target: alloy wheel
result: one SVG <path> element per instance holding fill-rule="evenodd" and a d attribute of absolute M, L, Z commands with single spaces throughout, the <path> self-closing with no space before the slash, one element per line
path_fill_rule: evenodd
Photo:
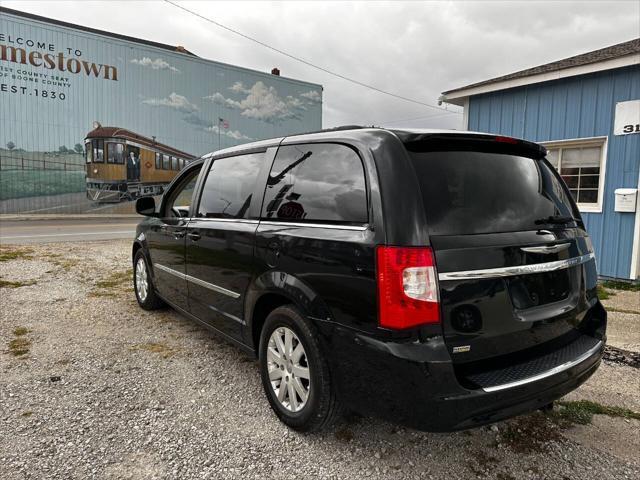
<path fill-rule="evenodd" d="M 136 289 L 138 296 L 139 300 L 144 303 L 147 297 L 149 288 L 147 271 L 146 264 L 143 258 L 139 258 L 136 265 L 135 278 L 136 282 Z"/>
<path fill-rule="evenodd" d="M 311 386 L 308 359 L 303 346 L 295 332 L 287 327 L 278 327 L 271 334 L 267 348 L 267 368 L 271 386 L 279 403 L 287 410 L 291 412 L 298 412 L 302 410 L 308 401 Z"/>

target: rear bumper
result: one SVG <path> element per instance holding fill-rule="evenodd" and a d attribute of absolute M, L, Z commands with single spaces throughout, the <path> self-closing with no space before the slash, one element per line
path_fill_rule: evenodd
<path fill-rule="evenodd" d="M 452 431 L 466 429 L 494 422 L 538 409 L 565 395 L 585 382 L 599 367 L 604 347 L 604 340 L 563 368 L 527 381 L 497 389 L 464 387 L 459 380 L 442 337 L 435 337 L 426 342 L 405 344 L 384 341 L 339 329 L 331 335 L 332 371 L 340 394 L 351 408 L 359 413 L 378 417 L 413 428 L 430 431 Z"/>

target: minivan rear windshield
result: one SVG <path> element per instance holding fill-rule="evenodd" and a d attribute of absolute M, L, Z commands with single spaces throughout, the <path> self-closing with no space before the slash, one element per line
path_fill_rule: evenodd
<path fill-rule="evenodd" d="M 575 226 L 571 219 L 578 215 L 560 179 L 545 162 L 519 155 L 470 151 L 441 151 L 413 152 L 409 151 L 418 177 L 426 211 L 429 233 L 433 235 L 457 235 L 539 230 L 549 224 Z"/>

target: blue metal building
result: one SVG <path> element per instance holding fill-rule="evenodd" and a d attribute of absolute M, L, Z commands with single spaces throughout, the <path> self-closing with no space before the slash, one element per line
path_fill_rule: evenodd
<path fill-rule="evenodd" d="M 560 172 L 577 202 L 594 245 L 598 261 L 599 274 L 605 278 L 640 279 L 640 201 L 637 193 L 640 183 L 640 38 L 627 42 L 452 90 L 443 93 L 442 101 L 465 107 L 464 122 L 467 129 L 523 138 L 545 144 L 549 151 L 548 158 Z"/>

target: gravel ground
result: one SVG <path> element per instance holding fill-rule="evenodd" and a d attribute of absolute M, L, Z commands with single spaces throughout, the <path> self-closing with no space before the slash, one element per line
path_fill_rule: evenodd
<path fill-rule="evenodd" d="M 639 478 L 640 421 L 599 415 L 588 425 L 567 425 L 550 416 L 537 413 L 471 431 L 451 434 L 432 434 L 405 429 L 377 420 L 351 417 L 323 434 L 309 435 L 296 434 L 277 421 L 264 398 L 255 361 L 173 311 L 145 312 L 137 307 L 130 283 L 129 241 L 31 246 L 15 259 L 0 262 L 0 278 L 6 282 L 21 282 L 25 285 L 0 288 L 0 479 L 45 478 L 167 479 L 182 478 L 280 479 L 315 478 L 413 478 L 578 479 Z M 569 400 L 587 399 L 640 411 L 640 369 L 606 363 L 587 383 L 569 396 Z M 640 325 L 637 315 L 624 325 L 637 335 Z M 4 248 L 0 253 L 15 252 L 15 248 Z"/>

